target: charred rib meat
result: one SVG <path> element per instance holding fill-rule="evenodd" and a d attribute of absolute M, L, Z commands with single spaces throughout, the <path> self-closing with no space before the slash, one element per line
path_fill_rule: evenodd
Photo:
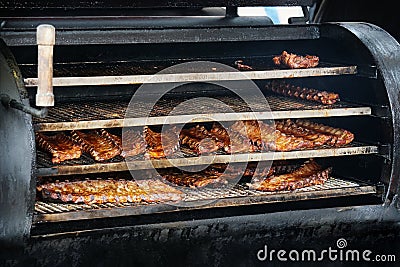
<path fill-rule="evenodd" d="M 304 149 L 308 149 L 313 148 L 313 145 L 311 141 L 306 139 L 302 137 L 298 137 L 291 135 L 287 135 L 283 133 L 278 130 L 275 130 L 275 134 L 276 138 L 274 143 L 274 147 L 272 147 L 272 150 L 277 151 L 290 151 Z"/>
<path fill-rule="evenodd" d="M 63 133 L 59 133 L 55 135 L 51 136 L 47 136 L 40 133 L 36 133 L 35 138 L 36 136 L 36 141 L 39 148 L 51 154 L 52 156 L 52 163 L 59 163 L 65 161 L 65 160 L 76 159 L 80 158 L 82 151 L 80 146 L 74 142 L 71 138 L 67 136 Z"/>
<path fill-rule="evenodd" d="M 210 131 L 210 133 L 213 137 L 214 138 L 221 143 L 222 148 L 223 146 L 224 151 L 228 151 L 229 150 L 230 140 L 229 135 L 227 131 L 224 127 L 217 123 L 214 123 Z"/>
<path fill-rule="evenodd" d="M 146 144 L 143 135 L 143 133 L 137 130 L 133 129 L 129 129 L 123 132 L 124 139 L 124 142 L 121 147 L 122 151 L 121 156 L 126 157 L 130 157 L 145 153 L 146 149 Z"/>
<path fill-rule="evenodd" d="M 262 122 L 254 120 L 249 120 L 247 121 L 238 121 L 229 127 L 230 130 L 238 133 L 250 139 L 253 146 L 257 148 L 257 150 L 267 150 L 273 147 L 273 143 L 275 138 L 274 133 L 274 128 Z"/>
<path fill-rule="evenodd" d="M 121 156 L 124 157 L 129 157 L 138 155 L 144 153 L 146 148 L 143 136 L 140 132 L 134 129 L 129 129 L 124 132 L 125 140 L 124 145 L 120 136 L 112 134 L 103 129 L 100 129 L 99 131 L 101 135 L 105 137 L 115 144 L 117 146 L 118 146 L 121 151 Z"/>
<path fill-rule="evenodd" d="M 230 126 L 229 130 L 248 138 L 253 146 L 248 152 L 259 151 L 290 151 L 304 149 L 312 149 L 324 145 L 336 146 L 336 147 L 348 144 L 354 139 L 354 134 L 346 130 L 312 122 L 307 120 L 297 120 L 294 122 L 290 120 L 280 120 L 276 121 L 276 128 L 263 122 L 252 120 L 247 121 L 239 121 Z"/>
<path fill-rule="evenodd" d="M 301 56 L 283 51 L 281 55 L 273 57 L 273 61 L 275 65 L 280 66 L 287 67 L 292 69 L 305 68 L 309 68 L 316 67 L 319 63 L 319 57 L 310 55 L 302 56 Z"/>
<path fill-rule="evenodd" d="M 332 146 L 337 146 L 335 147 L 346 145 L 352 142 L 354 138 L 354 134 L 347 130 L 339 128 L 336 128 L 322 124 L 317 123 L 309 121 L 308 120 L 298 119 L 295 123 L 300 126 L 307 129 L 314 131 L 321 134 L 331 135 L 332 137 L 328 144 Z"/>
<path fill-rule="evenodd" d="M 88 180 L 72 182 L 59 182 L 49 183 L 37 186 L 37 190 L 41 192 L 43 199 L 55 200 L 63 202 L 84 203 L 88 204 L 115 203 L 117 202 L 122 203 L 137 203 L 144 202 L 148 203 L 170 201 L 177 201 L 181 200 L 183 196 L 182 192 L 158 180 L 142 180 L 138 181 L 122 180 L 115 180 L 109 179 L 107 180 Z"/>
<path fill-rule="evenodd" d="M 248 184 L 251 189 L 262 191 L 275 191 L 294 190 L 296 189 L 314 185 L 324 184 L 329 177 L 332 170 L 331 167 L 325 169 L 312 159 L 310 159 L 298 168 L 293 171 L 289 173 L 270 177 L 259 182 L 252 183 Z"/>
<path fill-rule="evenodd" d="M 259 151 L 260 150 L 289 151 L 307 148 L 312 148 L 312 143 L 308 140 L 302 137 L 298 137 L 291 135 L 287 135 L 275 129 L 271 125 L 267 125 L 266 123 L 253 120 L 248 121 L 242 121 L 234 123 L 231 127 L 232 130 L 236 131 L 245 136 L 249 137 L 253 145 L 257 147 Z"/>
<path fill-rule="evenodd" d="M 233 131 L 230 129 L 228 129 L 228 133 L 230 138 L 230 142 L 229 145 L 226 150 L 227 153 L 247 153 L 255 152 L 259 149 L 257 147 L 253 145 L 252 140 L 250 139 L 246 136 L 242 135 L 238 132 Z"/>
<path fill-rule="evenodd" d="M 272 81 L 265 86 L 266 89 L 273 92 L 281 95 L 293 97 L 322 103 L 323 104 L 330 105 L 335 103 L 340 100 L 339 96 L 337 93 L 322 91 L 316 89 L 296 86 L 284 82 Z"/>
<path fill-rule="evenodd" d="M 74 141 L 81 145 L 84 151 L 92 156 L 95 160 L 100 162 L 108 160 L 113 158 L 121 154 L 121 149 L 116 143 L 108 134 L 105 130 L 97 131 L 92 131 L 88 133 L 84 133 L 77 130 L 72 130 L 71 134 Z"/>
<path fill-rule="evenodd" d="M 108 132 L 104 129 L 100 129 L 99 132 L 102 136 L 108 139 L 112 142 L 117 146 L 122 149 L 122 138 L 119 136 L 112 134 Z"/>
<path fill-rule="evenodd" d="M 179 137 L 177 128 L 173 127 L 165 132 L 162 136 L 161 133 L 155 132 L 146 126 L 144 130 L 145 138 L 146 144 L 147 142 L 147 147 L 145 155 L 146 158 L 154 158 L 152 159 L 164 158 L 171 155 L 178 149 L 179 143 Z"/>
<path fill-rule="evenodd" d="M 206 174 L 201 172 L 199 173 L 176 172 L 175 172 L 170 172 L 162 174 L 162 175 L 165 180 L 174 184 L 181 186 L 196 188 L 200 188 L 212 185 L 220 185 L 228 183 L 226 180 L 220 179 L 221 174 Z"/>
<path fill-rule="evenodd" d="M 257 166 L 257 164 L 251 163 L 248 166 L 240 167 L 233 165 L 228 166 L 227 164 L 215 164 L 208 167 L 204 170 L 196 172 L 183 171 L 175 168 L 169 169 L 159 170 L 160 175 L 166 180 L 176 185 L 194 188 L 200 188 L 212 186 L 219 186 L 228 184 L 232 182 L 237 182 L 242 177 L 251 177 L 255 176 L 260 179 L 264 179 L 274 174 L 275 167 L 267 166 Z"/>
<path fill-rule="evenodd" d="M 214 123 L 212 128 L 210 132 L 212 136 L 216 140 L 220 142 L 219 146 L 223 147 L 223 150 L 228 153 L 240 153 L 253 152 L 257 151 L 257 147 L 252 144 L 252 140 L 248 137 L 246 135 L 242 135 L 240 132 L 236 131 L 229 126 L 227 130 L 222 126 L 220 124 Z"/>
<path fill-rule="evenodd" d="M 216 151 L 224 146 L 222 141 L 220 141 L 209 132 L 205 127 L 200 125 L 195 125 L 197 126 L 187 129 L 183 129 L 180 133 L 179 137 L 181 145 L 185 145 L 187 146 L 198 154 L 210 153 Z"/>
<path fill-rule="evenodd" d="M 237 170 L 232 170 L 229 172 L 224 172 L 227 165 L 225 164 L 216 164 L 212 165 L 201 171 L 195 172 L 185 171 L 173 168 L 174 169 L 165 169 L 159 171 L 160 175 L 167 181 L 177 185 L 182 186 L 194 188 L 200 188 L 214 186 L 214 187 L 228 184 L 229 181 L 237 177 L 241 174 L 235 171 Z"/>
<path fill-rule="evenodd" d="M 291 135 L 304 138 L 312 142 L 312 147 L 317 147 L 326 144 L 332 140 L 333 136 L 329 134 L 320 133 L 315 131 L 314 130 L 305 128 L 298 125 L 288 118 L 287 120 L 284 120 L 276 121 L 275 124 L 276 129 L 283 133 L 287 135 Z"/>

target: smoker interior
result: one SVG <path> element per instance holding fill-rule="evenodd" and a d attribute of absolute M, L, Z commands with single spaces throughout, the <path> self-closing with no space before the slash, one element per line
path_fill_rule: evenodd
<path fill-rule="evenodd" d="M 71 222 L 75 220 L 101 219 L 149 214 L 163 214 L 180 213 L 184 210 L 210 210 L 217 217 L 218 212 L 227 208 L 244 207 L 255 210 L 257 206 L 285 203 L 290 206 L 300 202 L 311 202 L 310 207 L 317 207 L 319 202 L 326 206 L 332 206 L 340 199 L 348 199 L 345 205 L 376 203 L 383 203 L 390 177 L 386 175 L 390 169 L 388 146 L 391 142 L 390 109 L 382 80 L 372 57 L 366 49 L 333 25 L 321 25 L 319 37 L 311 35 L 303 39 L 258 41 L 161 43 L 137 44 L 55 45 L 54 50 L 54 77 L 82 77 L 116 75 L 131 75 L 133 80 L 152 74 L 179 63 L 198 61 L 213 61 L 234 67 L 234 62 L 239 59 L 254 67 L 248 74 L 263 92 L 270 106 L 270 111 L 275 119 L 304 118 L 349 130 L 355 134 L 355 140 L 349 145 L 339 148 L 321 148 L 310 150 L 279 153 L 253 153 L 253 161 L 285 160 L 292 161 L 314 158 L 333 167 L 332 177 L 322 186 L 312 186 L 290 192 L 269 193 L 250 190 L 242 182 L 230 189 L 182 189 L 186 195 L 184 201 L 195 204 L 204 201 L 208 203 L 190 208 L 180 207 L 170 203 L 148 204 L 104 204 L 98 205 L 50 203 L 37 198 L 33 220 L 36 230 L 42 224 L 57 222 Z M 78 129 L 83 130 L 105 128 L 112 132 L 120 133 L 127 105 L 139 87 L 141 83 L 125 85 L 55 86 L 55 107 L 49 109 L 49 114 L 45 119 L 33 118 L 34 131 L 50 134 Z M 48 155 L 37 150 L 37 181 L 67 180 L 74 175 L 82 177 L 110 178 L 128 171 L 127 166 L 123 159 L 118 157 L 103 163 L 96 163 L 86 154 L 81 159 L 59 164 L 52 164 Z M 201 96 L 212 97 L 228 104 L 236 113 L 225 117 L 225 121 L 236 121 L 245 115 L 250 110 L 238 97 L 217 86 L 198 80 L 195 84 L 178 88 L 162 98 L 152 109 L 151 116 L 155 125 L 161 125 L 163 117 L 168 115 L 172 108 L 183 101 Z M 331 106 L 322 105 L 308 101 L 274 95 L 262 89 L 271 78 L 289 78 L 287 81 L 300 86 L 315 88 L 339 93 L 341 101 Z M 36 46 L 15 46 L 11 48 L 22 73 L 33 107 L 36 87 L 32 86 L 36 76 Z M 320 56 L 321 64 L 317 68 L 300 70 L 283 70 L 274 68 L 271 58 L 284 50 L 301 54 L 314 54 Z M 194 124 L 208 121 L 196 121 L 197 114 L 210 114 L 216 107 L 205 106 L 203 110 L 196 109 L 173 115 L 179 124 L 179 115 L 192 115 Z M 139 118 L 127 126 L 144 127 L 146 114 L 138 108 Z M 149 167 L 139 155 L 130 162 L 138 169 L 145 169 Z M 166 159 L 152 161 L 159 168 L 172 167 Z M 225 163 L 226 155 L 216 154 L 213 163 Z M 148 90 L 148 95 L 157 94 L 157 84 L 163 81 L 155 81 L 154 90 Z M 233 161 L 243 162 L 243 155 L 237 155 Z M 177 160 L 175 164 L 183 166 L 192 164 Z M 214 118 L 222 118 L 221 113 L 213 112 Z M 265 107 L 259 106 L 257 112 L 265 112 Z M 186 158 L 196 158 L 196 155 L 187 154 Z M 146 108 L 146 101 L 137 107 Z M 246 87 L 241 90 L 245 95 Z"/>

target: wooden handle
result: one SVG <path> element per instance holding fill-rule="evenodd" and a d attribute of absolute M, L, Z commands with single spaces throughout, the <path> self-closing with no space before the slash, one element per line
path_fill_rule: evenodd
<path fill-rule="evenodd" d="M 38 87 L 36 97 L 36 106 L 54 106 L 53 81 L 53 47 L 55 43 L 55 30 L 54 26 L 44 24 L 37 27 L 37 34 L 38 56 Z"/>

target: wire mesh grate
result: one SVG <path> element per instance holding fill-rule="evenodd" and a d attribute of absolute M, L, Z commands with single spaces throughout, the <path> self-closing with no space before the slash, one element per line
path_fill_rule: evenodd
<path fill-rule="evenodd" d="M 164 116 L 168 116 L 173 109 L 185 100 L 191 99 L 193 108 L 188 107 L 183 110 L 174 110 L 174 116 L 185 115 L 206 114 L 215 113 L 216 110 L 226 110 L 225 104 L 229 106 L 234 112 L 265 112 L 269 110 L 257 99 L 251 102 L 252 106 L 251 110 L 242 99 L 237 96 L 225 95 L 214 96 L 212 97 L 222 102 L 218 103 L 214 102 L 212 106 L 200 105 L 203 103 L 196 104 L 196 101 L 205 101 L 200 99 L 186 97 L 161 99 L 155 106 L 149 106 L 153 104 L 146 101 L 135 103 L 134 114 L 127 116 L 136 118 L 143 117 L 143 122 L 147 116 L 153 117 Z M 34 124 L 44 124 L 66 122 L 72 122 L 121 119 L 125 118 L 129 100 L 94 101 L 65 103 L 59 103 L 57 106 L 50 108 L 46 118 L 34 118 Z M 334 110 L 360 107 L 357 105 L 348 103 L 342 101 L 329 106 L 310 101 L 303 100 L 274 95 L 267 95 L 266 98 L 269 104 L 271 111 L 291 111 L 314 110 Z M 202 97 L 207 97 L 207 95 L 202 95 Z M 150 114 L 147 113 L 151 110 Z"/>
<path fill-rule="evenodd" d="M 297 193 L 304 193 L 308 194 L 308 198 L 312 197 L 317 198 L 322 191 L 336 190 L 340 188 L 340 192 L 335 193 L 339 196 L 342 195 L 349 195 L 352 191 L 346 189 L 361 187 L 363 186 L 357 182 L 331 177 L 322 185 L 318 185 L 301 188 L 291 191 L 269 192 L 265 192 L 248 189 L 246 185 L 240 184 L 235 185 L 233 188 L 204 188 L 200 189 L 182 188 L 178 188 L 185 193 L 184 202 L 196 201 L 228 199 L 232 198 L 231 204 L 240 203 L 240 199 L 251 197 L 264 197 L 273 196 L 279 194 L 285 194 L 287 200 L 288 200 Z M 37 201 L 35 204 L 35 214 L 49 214 L 69 212 L 94 210 L 107 208 L 130 207 L 137 207 L 156 204 L 119 203 L 93 204 L 71 204 Z"/>

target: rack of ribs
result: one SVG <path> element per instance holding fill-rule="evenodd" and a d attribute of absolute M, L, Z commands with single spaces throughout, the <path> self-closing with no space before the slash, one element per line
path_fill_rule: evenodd
<path fill-rule="evenodd" d="M 219 141 L 221 146 L 225 152 L 230 153 L 241 153 L 254 152 L 258 149 L 253 145 L 251 141 L 247 136 L 243 135 L 238 132 L 233 130 L 229 127 L 226 129 L 218 123 L 214 123 L 210 131 L 211 134 L 215 140 Z"/>
<path fill-rule="evenodd" d="M 290 53 L 286 52 L 288 51 L 283 51 L 281 55 L 275 56 L 273 58 L 274 65 L 286 67 L 293 69 L 304 68 L 310 68 L 318 66 L 319 62 L 319 57 L 310 55 L 302 56 Z"/>
<path fill-rule="evenodd" d="M 248 184 L 249 188 L 261 191 L 277 191 L 294 190 L 296 189 L 314 185 L 319 185 L 324 184 L 329 177 L 332 170 L 332 167 L 324 168 L 312 159 L 310 159 L 297 168 L 291 172 L 270 177 L 263 180 Z"/>
<path fill-rule="evenodd" d="M 224 172 L 228 164 L 214 164 L 201 171 L 196 172 L 184 171 L 177 169 L 169 169 L 159 170 L 160 175 L 169 182 L 177 185 L 182 186 L 193 188 L 200 188 L 213 186 L 214 187 L 225 185 L 232 181 L 236 181 L 236 180 L 241 174 L 240 170 L 234 169 L 228 170 Z"/>
<path fill-rule="evenodd" d="M 224 146 L 224 143 L 220 141 L 209 132 L 205 127 L 200 125 L 197 125 L 188 129 L 184 129 L 180 131 L 179 137 L 181 145 L 185 145 L 198 154 L 212 153 L 218 150 Z"/>
<path fill-rule="evenodd" d="M 203 173 L 189 173 L 183 172 L 185 173 L 175 172 L 172 172 L 168 173 L 162 174 L 162 177 L 169 182 L 177 185 L 182 186 L 194 188 L 202 188 L 207 186 L 216 185 L 220 185 L 225 184 L 228 182 L 226 180 L 220 179 L 221 174 L 209 174 L 207 175 Z"/>
<path fill-rule="evenodd" d="M 99 131 L 98 129 L 99 134 L 104 137 L 108 139 L 116 145 L 121 148 L 122 148 L 122 138 L 120 136 L 116 135 L 110 133 L 104 129 L 100 129 Z"/>
<path fill-rule="evenodd" d="M 249 153 L 258 151 L 258 147 L 254 146 L 251 139 L 250 139 L 246 136 L 244 136 L 237 132 L 228 129 L 228 133 L 230 138 L 230 143 L 226 151 L 228 153 Z"/>
<path fill-rule="evenodd" d="M 258 150 L 267 151 L 273 150 L 274 151 L 289 151 L 303 149 L 312 147 L 312 143 L 308 140 L 304 138 L 291 135 L 287 135 L 278 130 L 274 129 L 275 128 L 261 121 L 250 120 L 246 121 L 239 121 L 234 123 L 230 128 L 234 131 L 238 131 L 241 135 L 248 136 L 254 146 L 256 146 Z"/>
<path fill-rule="evenodd" d="M 56 182 L 44 184 L 37 186 L 37 190 L 41 193 L 43 199 L 56 201 L 67 202 L 91 204 L 112 203 L 139 203 L 144 202 L 149 203 L 171 201 L 180 201 L 183 197 L 183 193 L 176 189 L 158 180 L 142 180 L 138 181 L 124 180 L 115 180 L 111 179 L 103 180 L 97 179 L 99 180 L 87 180 L 71 182 L 67 181 L 61 182 Z"/>
<path fill-rule="evenodd" d="M 182 200 L 184 196 L 183 192 L 169 185 L 168 185 L 161 181 L 161 176 L 156 179 L 151 179 L 135 180 L 141 190 L 143 190 L 148 197 L 146 197 L 142 200 L 145 202 L 177 202 Z"/>
<path fill-rule="evenodd" d="M 302 127 L 296 124 L 296 123 L 289 119 L 285 120 L 281 120 L 275 121 L 275 125 L 276 129 L 283 133 L 287 135 L 292 135 L 297 137 L 301 137 L 307 140 L 311 141 L 312 144 L 311 147 L 316 147 L 321 146 L 328 143 L 332 140 L 333 136 L 329 134 L 320 133 L 308 128 Z"/>
<path fill-rule="evenodd" d="M 76 159 L 80 158 L 82 152 L 81 147 L 77 144 L 69 137 L 63 133 L 59 133 L 55 135 L 51 136 L 47 136 L 41 133 L 36 133 L 35 136 L 36 142 L 38 147 L 43 150 L 51 154 L 52 158 L 52 163 L 60 163 L 67 160 Z"/>
<path fill-rule="evenodd" d="M 275 130 L 275 141 L 271 149 L 274 151 L 279 151 L 281 152 L 286 151 L 290 151 L 313 148 L 312 142 L 302 137 L 298 137 L 291 135 L 287 135 L 283 133 L 278 130 Z"/>
<path fill-rule="evenodd" d="M 179 145 L 179 137 L 177 128 L 174 125 L 171 129 L 165 130 L 163 136 L 161 133 L 155 132 L 148 127 L 146 125 L 144 129 L 145 140 L 147 144 L 145 155 L 146 158 L 150 158 L 155 159 L 164 158 L 171 155 L 178 149 Z"/>
<path fill-rule="evenodd" d="M 108 139 L 121 149 L 121 156 L 125 158 L 135 156 L 141 154 L 145 152 L 146 145 L 143 136 L 140 132 L 136 130 L 131 128 L 132 129 L 125 130 L 124 132 L 125 140 L 123 144 L 122 139 L 120 136 L 112 134 L 103 129 L 99 130 L 100 134 Z"/>
<path fill-rule="evenodd" d="M 219 175 L 220 179 L 225 179 L 226 183 L 237 182 L 239 178 L 246 177 L 256 175 L 264 175 L 262 176 L 272 175 L 273 169 L 268 166 L 262 166 L 257 169 L 257 163 L 250 163 L 246 164 L 214 164 L 208 167 L 205 171 L 206 175 L 211 174 Z"/>
<path fill-rule="evenodd" d="M 268 83 L 265 87 L 268 91 L 271 91 L 277 94 L 313 101 L 328 105 L 330 105 L 340 101 L 339 94 L 331 92 L 317 90 L 317 89 L 302 87 L 289 84 L 284 82 L 273 81 Z"/>
<path fill-rule="evenodd" d="M 146 144 L 142 132 L 132 128 L 125 130 L 123 132 L 124 141 L 121 146 L 122 151 L 121 156 L 126 157 L 130 157 L 145 153 L 146 149 Z"/>
<path fill-rule="evenodd" d="M 74 129 L 71 133 L 72 137 L 76 143 L 80 144 L 84 151 L 89 154 L 97 161 L 102 162 L 113 158 L 121 154 L 121 150 L 116 141 L 112 139 L 109 135 L 109 133 L 104 130 L 96 131 L 91 131 L 87 133 L 82 132 Z"/>
<path fill-rule="evenodd" d="M 265 165 L 261 163 L 249 163 L 245 170 L 243 174 L 244 177 L 248 176 L 251 177 L 262 177 L 264 178 L 272 176 L 275 172 L 275 167 L 268 164 Z"/>
<path fill-rule="evenodd" d="M 298 119 L 294 122 L 299 126 L 321 134 L 324 134 L 332 136 L 331 140 L 327 143 L 330 145 L 336 147 L 346 145 L 350 143 L 354 140 L 354 134 L 347 130 L 333 127 L 322 124 L 317 123 L 306 120 L 300 119 Z"/>
<path fill-rule="evenodd" d="M 253 146 L 257 148 L 257 150 L 262 150 L 267 149 L 272 146 L 273 141 L 274 137 L 274 129 L 271 127 L 261 122 L 254 120 L 249 120 L 247 121 L 238 121 L 231 125 L 229 128 L 230 131 L 236 132 L 249 139 Z"/>
<path fill-rule="evenodd" d="M 275 170 L 275 167 L 268 163 L 262 162 L 250 162 L 246 164 L 242 163 L 243 164 L 222 164 L 224 163 L 210 165 L 205 171 L 212 174 L 216 174 L 220 173 L 224 177 L 228 179 L 234 179 L 240 177 L 238 176 L 245 177 L 251 177 L 255 175 L 257 176 L 268 177 L 274 174 Z"/>
<path fill-rule="evenodd" d="M 222 147 L 224 151 L 229 151 L 230 141 L 229 135 L 226 129 L 218 123 L 213 123 L 210 133 L 218 142 L 220 142 Z"/>
<path fill-rule="evenodd" d="M 169 169 L 159 170 L 160 175 L 167 181 L 177 185 L 193 188 L 200 188 L 213 186 L 214 187 L 225 185 L 234 182 L 236 183 L 241 177 L 252 176 L 256 176 L 264 178 L 269 177 L 274 174 L 274 168 L 269 166 L 264 166 L 257 168 L 257 163 L 250 163 L 248 166 L 242 167 L 232 164 L 228 166 L 227 164 L 214 164 L 201 171 L 195 172 L 184 171 L 177 169 Z"/>

